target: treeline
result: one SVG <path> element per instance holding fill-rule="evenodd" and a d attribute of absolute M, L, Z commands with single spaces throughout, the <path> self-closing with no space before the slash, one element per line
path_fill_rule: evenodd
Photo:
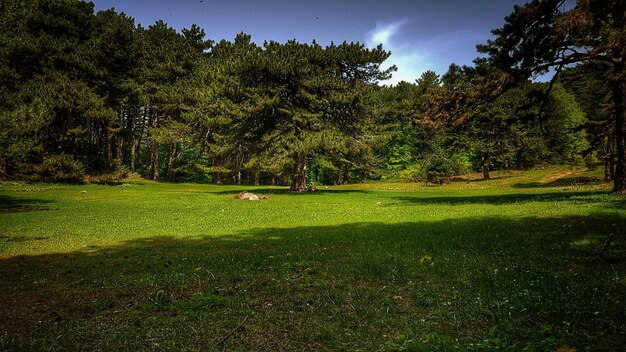
<path fill-rule="evenodd" d="M 524 81 L 511 85 L 502 72 L 485 60 L 476 60 L 474 67 L 451 65 L 447 73 L 426 72 L 414 83 L 403 82 L 390 88 L 377 83 L 390 77 L 396 68 L 380 69 L 390 54 L 381 47 L 370 49 L 359 43 L 322 45 L 296 42 L 256 44 L 243 32 L 232 41 L 214 42 L 206 38 L 204 30 L 195 24 L 178 32 L 160 20 L 144 29 L 128 16 L 113 10 L 94 12 L 94 4 L 75 0 L 17 0 L 0 3 L 0 177 L 64 182 L 107 181 L 135 172 L 154 180 L 226 183 L 290 184 L 292 191 L 305 191 L 310 184 L 332 184 L 386 178 L 438 182 L 477 169 L 488 179 L 490 170 L 535 166 L 544 163 L 605 163 L 607 179 L 613 174 L 615 156 L 611 128 L 610 92 L 602 83 L 606 73 L 598 64 L 563 69 L 560 82 L 553 84 Z"/>

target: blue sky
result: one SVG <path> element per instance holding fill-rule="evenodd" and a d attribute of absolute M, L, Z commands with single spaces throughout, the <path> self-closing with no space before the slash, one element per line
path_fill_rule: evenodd
<path fill-rule="evenodd" d="M 251 35 L 253 40 L 260 44 L 267 40 L 286 41 L 294 38 L 302 42 L 310 42 L 314 40 L 323 45 L 332 42 L 357 41 L 373 47 L 380 43 L 393 53 L 385 64 L 399 67 L 392 80 L 382 83 L 393 84 L 402 80 L 413 82 L 425 70 L 433 70 L 440 74 L 444 74 L 451 63 L 470 64 L 477 55 L 475 45 L 486 41 L 490 36 L 490 30 L 502 26 L 505 16 L 512 12 L 513 4 L 524 4 L 524 0 L 320 0 L 247 0 L 92 0 L 98 10 L 114 7 L 117 11 L 124 12 L 146 27 L 160 18 L 178 30 L 195 23 L 205 29 L 208 38 L 214 40 L 233 39 L 236 34 L 243 31 Z"/>

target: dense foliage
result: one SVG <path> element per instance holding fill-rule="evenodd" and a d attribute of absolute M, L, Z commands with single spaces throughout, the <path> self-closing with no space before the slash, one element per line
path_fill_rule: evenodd
<path fill-rule="evenodd" d="M 76 0 L 17 0 L 0 4 L 0 177 L 67 182 L 106 182 L 134 171 L 153 180 L 226 183 L 291 184 L 291 191 L 304 191 L 311 185 L 394 178 L 439 183 L 461 173 L 480 170 L 489 179 L 489 170 L 536 166 L 545 163 L 574 163 L 603 161 L 611 178 L 618 153 L 611 151 L 616 134 L 610 127 L 610 107 L 595 108 L 592 99 L 610 100 L 610 91 L 595 89 L 601 70 L 592 66 L 569 69 L 560 84 L 533 83 L 526 79 L 512 82 L 495 60 L 477 60 L 474 67 L 452 65 L 443 76 L 428 70 L 415 82 L 402 82 L 392 87 L 377 84 L 390 77 L 395 68 L 383 70 L 380 65 L 391 55 L 380 46 L 372 49 L 358 43 L 329 44 L 289 42 L 256 44 L 243 32 L 232 41 L 214 42 L 205 38 L 205 31 L 195 24 L 178 32 L 161 20 L 145 28 L 135 23 L 133 18 L 113 10 L 94 12 L 94 4 Z"/>
<path fill-rule="evenodd" d="M 596 78 L 604 78 L 604 85 L 609 87 L 610 93 L 605 89 L 598 89 L 597 94 L 610 94 L 612 120 L 609 125 L 610 137 L 607 146 L 614 146 L 615 152 L 608 151 L 605 164 L 615 170 L 608 170 L 607 175 L 614 178 L 614 193 L 626 193 L 626 2 L 622 0 L 578 0 L 572 8 L 567 7 L 567 0 L 534 0 L 522 6 L 516 6 L 513 13 L 506 17 L 503 27 L 492 31 L 496 37 L 478 48 L 489 55 L 492 63 L 510 73 L 514 81 L 545 73 L 553 67 L 556 72 L 556 79 L 565 67 L 575 64 L 583 64 L 582 69 L 569 72 L 578 73 L 587 89 L 576 88 L 585 106 L 589 107 L 588 102 L 584 96 L 596 82 Z M 606 100 L 600 97 L 595 106 L 598 114 L 606 112 L 604 104 Z M 592 65 L 602 65 L 606 71 L 598 74 L 598 68 Z"/>

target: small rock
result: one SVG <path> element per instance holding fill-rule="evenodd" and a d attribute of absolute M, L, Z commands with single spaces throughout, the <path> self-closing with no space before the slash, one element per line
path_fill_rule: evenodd
<path fill-rule="evenodd" d="M 243 191 L 234 197 L 235 199 L 246 200 L 252 200 L 256 201 L 260 200 L 259 196 L 256 195 L 252 193 L 245 191 Z"/>

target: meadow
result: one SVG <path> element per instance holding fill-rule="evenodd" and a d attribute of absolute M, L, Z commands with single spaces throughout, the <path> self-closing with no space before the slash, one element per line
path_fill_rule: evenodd
<path fill-rule="evenodd" d="M 626 347 L 626 198 L 610 195 L 610 184 L 600 181 L 598 173 L 579 168 L 553 167 L 541 170 L 494 173 L 494 180 L 484 181 L 468 177 L 440 186 L 406 183 L 373 183 L 321 188 L 316 192 L 292 195 L 283 187 L 228 186 L 160 183 L 133 179 L 111 186 L 0 182 L 0 350 L 15 351 L 224 351 L 337 351 L 617 351 Z M 243 201 L 232 198 L 242 189 L 269 196 L 269 201 Z"/>

